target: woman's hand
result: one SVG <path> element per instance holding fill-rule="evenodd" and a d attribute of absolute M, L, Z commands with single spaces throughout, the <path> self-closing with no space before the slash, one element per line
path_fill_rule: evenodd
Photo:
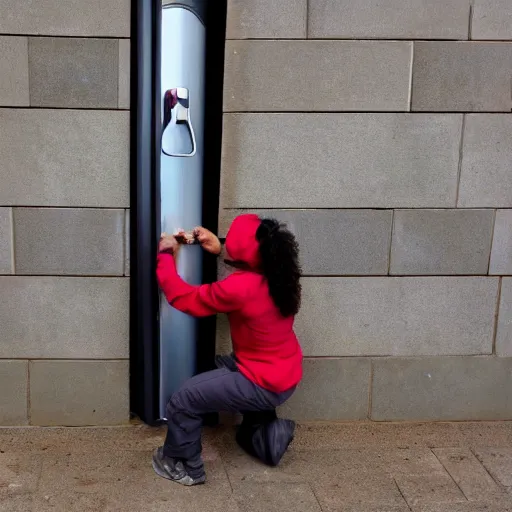
<path fill-rule="evenodd" d="M 194 234 L 203 249 L 212 254 L 218 255 L 222 252 L 222 247 L 220 242 L 217 236 L 207 229 L 203 227 L 196 227 L 194 230 Z"/>
<path fill-rule="evenodd" d="M 176 254 L 178 250 L 180 245 L 176 239 L 174 235 L 169 235 L 165 233 L 162 233 L 159 243 L 158 250 L 159 253 L 165 253 Z"/>

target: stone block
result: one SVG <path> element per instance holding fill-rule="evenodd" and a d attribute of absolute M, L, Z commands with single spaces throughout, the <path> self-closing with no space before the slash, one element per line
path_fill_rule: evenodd
<path fill-rule="evenodd" d="M 473 7 L 472 32 L 472 39 L 479 40 L 512 40 L 512 3 L 508 0 L 475 0 Z"/>
<path fill-rule="evenodd" d="M 122 109 L 130 109 L 130 76 L 131 54 L 130 56 L 131 49 L 130 40 L 124 39 L 119 41 L 119 71 L 118 94 L 118 107 Z"/>
<path fill-rule="evenodd" d="M 0 360 L 0 388 L 2 391 L 0 394 L 0 426 L 12 425 L 16 426 L 21 425 L 26 425 L 28 421 L 28 411 L 27 407 L 28 401 L 28 362 L 17 360 Z"/>
<path fill-rule="evenodd" d="M 119 45 L 117 40 L 105 39 L 30 37 L 29 43 L 30 97 L 30 105 L 38 107 L 97 108 L 118 108 Z"/>
<path fill-rule="evenodd" d="M 306 356 L 389 356 L 468 355 L 491 354 L 498 289 L 498 279 L 481 277 L 444 277 L 394 278 L 373 277 L 351 278 L 308 277 L 303 279 L 303 298 L 301 310 L 297 318 L 296 328 Z"/>
<path fill-rule="evenodd" d="M 65 4 L 60 0 L 46 0 L 42 2 L 20 2 L 16 0 L 0 0 L 0 12 L 4 14 L 0 18 L 0 33 L 46 35 L 76 36 L 119 37 L 130 37 L 130 19 L 131 5 L 130 0 L 117 0 L 86 2 L 79 0 L 66 0 Z"/>
<path fill-rule="evenodd" d="M 125 242 L 124 240 L 125 248 L 125 255 L 124 276 L 130 276 L 130 211 L 128 208 L 125 212 Z"/>
<path fill-rule="evenodd" d="M 306 38 L 307 12 L 307 0 L 281 0 L 277 2 L 273 0 L 228 0 L 227 21 L 227 39 L 234 39 L 295 39 Z"/>
<path fill-rule="evenodd" d="M 510 71 L 512 67 L 512 43 L 450 42 L 415 42 L 414 47 L 414 54 L 412 98 L 412 111 L 465 112 L 479 111 L 490 112 L 510 112 L 512 106 L 510 88 Z"/>
<path fill-rule="evenodd" d="M 253 111 L 405 111 L 409 110 L 409 90 L 412 49 L 410 42 L 342 41 L 227 41 L 226 48 L 224 95 L 224 109 L 228 112 Z"/>
<path fill-rule="evenodd" d="M 104 209 L 21 208 L 14 208 L 15 252 L 16 274 L 42 275 L 124 275 L 124 226 L 125 210 Z"/>
<path fill-rule="evenodd" d="M 380 208 L 455 207 L 462 115 L 376 114 L 257 114 L 226 114 L 224 120 L 221 205 L 225 208 Z"/>
<path fill-rule="evenodd" d="M 0 106 L 29 106 L 29 83 L 28 60 L 28 42 L 27 37 L 0 36 Z"/>
<path fill-rule="evenodd" d="M 93 425 L 113 425 L 127 423 L 129 418 L 129 361 L 30 361 L 30 416 L 32 425 L 49 426 L 59 425 L 70 426 Z"/>
<path fill-rule="evenodd" d="M 496 344 L 496 352 L 498 356 L 512 357 L 512 278 L 503 278 L 502 282 L 500 304 L 497 329 Z"/>
<path fill-rule="evenodd" d="M 124 278 L 39 277 L 5 276 L 0 278 L 0 324 L 2 328 L 2 342 L 0 346 L 0 358 L 91 359 L 112 359 L 128 357 L 129 322 L 129 281 Z"/>
<path fill-rule="evenodd" d="M 323 420 L 337 421 L 342 420 L 362 420 L 366 418 L 368 413 L 370 366 L 370 360 L 362 358 L 321 358 L 321 359 L 304 359 L 304 377 L 294 394 L 281 408 L 281 413 L 284 417 L 288 417 L 302 421 Z"/>
<path fill-rule="evenodd" d="M 512 118 L 510 114 L 502 115 L 467 115 L 465 126 L 458 207 L 489 207 L 508 208 L 512 207 L 512 139 L 510 135 L 512 131 Z"/>
<path fill-rule="evenodd" d="M 230 354 L 232 351 L 232 343 L 230 335 L 229 323 L 226 315 L 218 315 L 216 325 L 216 354 Z"/>
<path fill-rule="evenodd" d="M 508 420 L 512 418 L 512 388 L 510 384 L 510 375 L 512 371 L 512 358 L 480 357 L 443 357 L 437 358 L 391 359 L 375 359 L 373 364 L 372 406 L 371 419 L 378 421 L 422 421 L 497 420 Z"/>
<path fill-rule="evenodd" d="M 497 210 L 496 215 L 490 265 L 490 274 L 499 275 L 507 274 L 512 276 L 512 210 Z"/>
<path fill-rule="evenodd" d="M 0 208 L 0 274 L 13 274 L 13 250 L 12 243 L 13 239 L 12 228 L 12 213 L 11 208 Z"/>
<path fill-rule="evenodd" d="M 364 39 L 369 38 L 384 39 L 388 38 L 413 39 L 468 39 L 469 0 L 408 0 L 389 0 L 384 3 L 374 0 L 364 0 L 356 2 L 349 0 L 309 0 L 309 37 L 316 38 Z"/>
<path fill-rule="evenodd" d="M 494 212 L 490 210 L 396 210 L 394 218 L 390 273 L 401 275 L 472 275 L 476 274 L 485 275 L 488 269 L 494 218 Z"/>
<path fill-rule="evenodd" d="M 392 217 L 392 211 L 374 210 L 257 210 L 252 212 L 264 217 L 270 217 L 286 223 L 288 227 L 296 236 L 300 246 L 300 258 L 304 275 L 387 275 Z M 223 210 L 221 214 L 221 235 L 225 236 L 232 218 L 246 210 Z"/>
<path fill-rule="evenodd" d="M 31 109 L 0 109 L 0 152 L 2 159 L 0 170 L 0 204 L 7 205 L 114 207 L 125 207 L 129 205 L 129 112 Z"/>

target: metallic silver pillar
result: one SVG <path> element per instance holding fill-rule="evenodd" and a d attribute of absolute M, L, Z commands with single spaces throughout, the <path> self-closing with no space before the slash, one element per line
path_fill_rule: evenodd
<path fill-rule="evenodd" d="M 194 12 L 193 2 L 162 1 L 161 50 L 161 88 L 162 120 L 160 176 L 161 211 L 161 227 L 163 232 L 172 233 L 179 228 L 190 229 L 202 223 L 202 210 L 204 142 L 205 28 L 198 12 Z M 184 381 L 195 373 L 196 361 L 196 340 L 198 324 L 197 320 L 170 307 L 165 298 L 160 296 L 160 415 L 165 418 L 165 405 L 170 396 Z M 197 246 L 183 246 L 178 257 L 178 273 L 190 284 L 202 284 L 202 249 Z"/>

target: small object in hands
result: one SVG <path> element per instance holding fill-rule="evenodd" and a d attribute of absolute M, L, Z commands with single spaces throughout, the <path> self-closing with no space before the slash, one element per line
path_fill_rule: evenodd
<path fill-rule="evenodd" d="M 190 245 L 199 244 L 199 241 L 194 231 L 188 232 L 186 232 L 182 230 L 178 230 L 176 234 L 174 235 L 179 244 L 183 244 Z"/>
<path fill-rule="evenodd" d="M 172 254 L 175 254 L 179 247 L 179 244 L 175 237 L 176 236 L 165 234 L 167 233 L 162 233 L 160 239 L 158 249 L 159 252 L 164 252 Z"/>

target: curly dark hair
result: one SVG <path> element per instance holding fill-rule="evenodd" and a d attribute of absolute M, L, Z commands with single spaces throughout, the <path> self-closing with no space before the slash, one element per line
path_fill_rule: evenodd
<path fill-rule="evenodd" d="M 259 243 L 259 248 L 262 271 L 267 280 L 270 294 L 276 306 L 284 317 L 288 317 L 297 314 L 300 308 L 301 298 L 301 286 L 300 282 L 301 272 L 298 255 L 298 244 L 293 234 L 281 223 L 274 219 L 261 219 L 261 223 L 256 233 L 256 238 Z"/>

